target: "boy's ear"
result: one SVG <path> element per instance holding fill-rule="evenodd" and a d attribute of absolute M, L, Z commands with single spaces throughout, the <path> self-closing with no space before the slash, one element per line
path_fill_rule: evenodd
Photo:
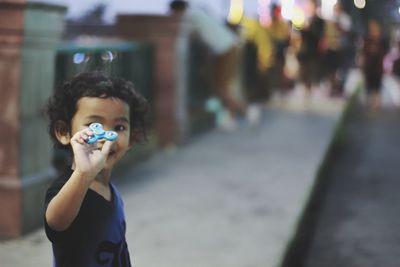
<path fill-rule="evenodd" d="M 64 145 L 68 145 L 70 142 L 71 137 L 70 133 L 69 128 L 66 122 L 62 121 L 58 121 L 55 123 L 54 132 L 55 130 L 55 135 L 59 142 Z"/>

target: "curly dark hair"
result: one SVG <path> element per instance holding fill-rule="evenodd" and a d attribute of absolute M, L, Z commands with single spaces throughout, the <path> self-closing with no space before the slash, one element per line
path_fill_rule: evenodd
<path fill-rule="evenodd" d="M 147 132 L 149 107 L 148 103 L 142 95 L 135 90 L 131 82 L 121 78 L 115 78 L 107 77 L 103 72 L 97 71 L 91 71 L 78 74 L 72 80 L 65 82 L 60 86 L 56 87 L 54 93 L 49 99 L 46 106 L 46 110 L 49 121 L 49 131 L 50 135 L 53 140 L 55 147 L 69 150 L 71 146 L 65 146 L 59 142 L 55 134 L 56 130 L 59 132 L 66 133 L 71 131 L 71 122 L 73 117 L 77 110 L 77 103 L 79 99 L 83 97 L 116 98 L 120 99 L 128 104 L 130 112 L 131 142 L 147 140 Z"/>

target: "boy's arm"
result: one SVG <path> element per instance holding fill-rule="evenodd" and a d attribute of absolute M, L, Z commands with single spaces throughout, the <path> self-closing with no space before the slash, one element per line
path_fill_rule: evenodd
<path fill-rule="evenodd" d="M 94 180 L 89 177 L 84 175 L 76 171 L 74 171 L 69 179 L 54 198 L 50 201 L 47 208 L 45 213 L 45 217 L 46 221 L 50 228 L 56 231 L 63 231 L 67 229 L 71 224 L 78 214 L 84 198 L 92 180 Z"/>
<path fill-rule="evenodd" d="M 107 156 L 111 148 L 112 141 L 105 141 L 102 147 L 98 148 L 96 144 L 89 145 L 84 141 L 88 139 L 88 136 L 92 135 L 91 131 L 87 128 L 74 134 L 70 141 L 73 150 L 75 169 L 70 178 L 48 204 L 45 214 L 45 218 L 47 223 L 53 230 L 60 231 L 66 230 L 74 220 L 78 214 L 85 196 L 90 185 L 97 175 L 104 167 Z"/>

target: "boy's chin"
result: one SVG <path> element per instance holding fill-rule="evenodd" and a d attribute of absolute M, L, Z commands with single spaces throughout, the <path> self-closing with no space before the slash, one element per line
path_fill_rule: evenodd
<path fill-rule="evenodd" d="M 112 155 L 108 157 L 106 161 L 105 165 L 106 166 L 102 169 L 105 170 L 111 171 L 115 165 L 118 161 L 119 159 L 114 156 L 116 155 Z"/>
<path fill-rule="evenodd" d="M 109 154 L 106 160 L 105 165 L 103 169 L 103 171 L 107 172 L 111 172 L 112 170 L 115 166 L 121 159 L 123 156 L 123 155 L 115 153 L 110 153 L 112 154 Z"/>
<path fill-rule="evenodd" d="M 107 161 L 103 169 L 101 170 L 105 172 L 110 172 L 113 168 L 115 164 L 115 162 L 113 161 Z"/>

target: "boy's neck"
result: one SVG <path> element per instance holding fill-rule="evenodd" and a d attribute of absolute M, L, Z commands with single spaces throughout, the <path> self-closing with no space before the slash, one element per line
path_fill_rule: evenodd
<path fill-rule="evenodd" d="M 105 183 L 105 181 L 101 180 L 100 181 L 96 178 L 91 184 L 89 187 L 90 189 L 94 191 L 98 194 L 102 196 L 105 200 L 110 201 L 112 200 L 112 195 L 109 183 Z"/>

